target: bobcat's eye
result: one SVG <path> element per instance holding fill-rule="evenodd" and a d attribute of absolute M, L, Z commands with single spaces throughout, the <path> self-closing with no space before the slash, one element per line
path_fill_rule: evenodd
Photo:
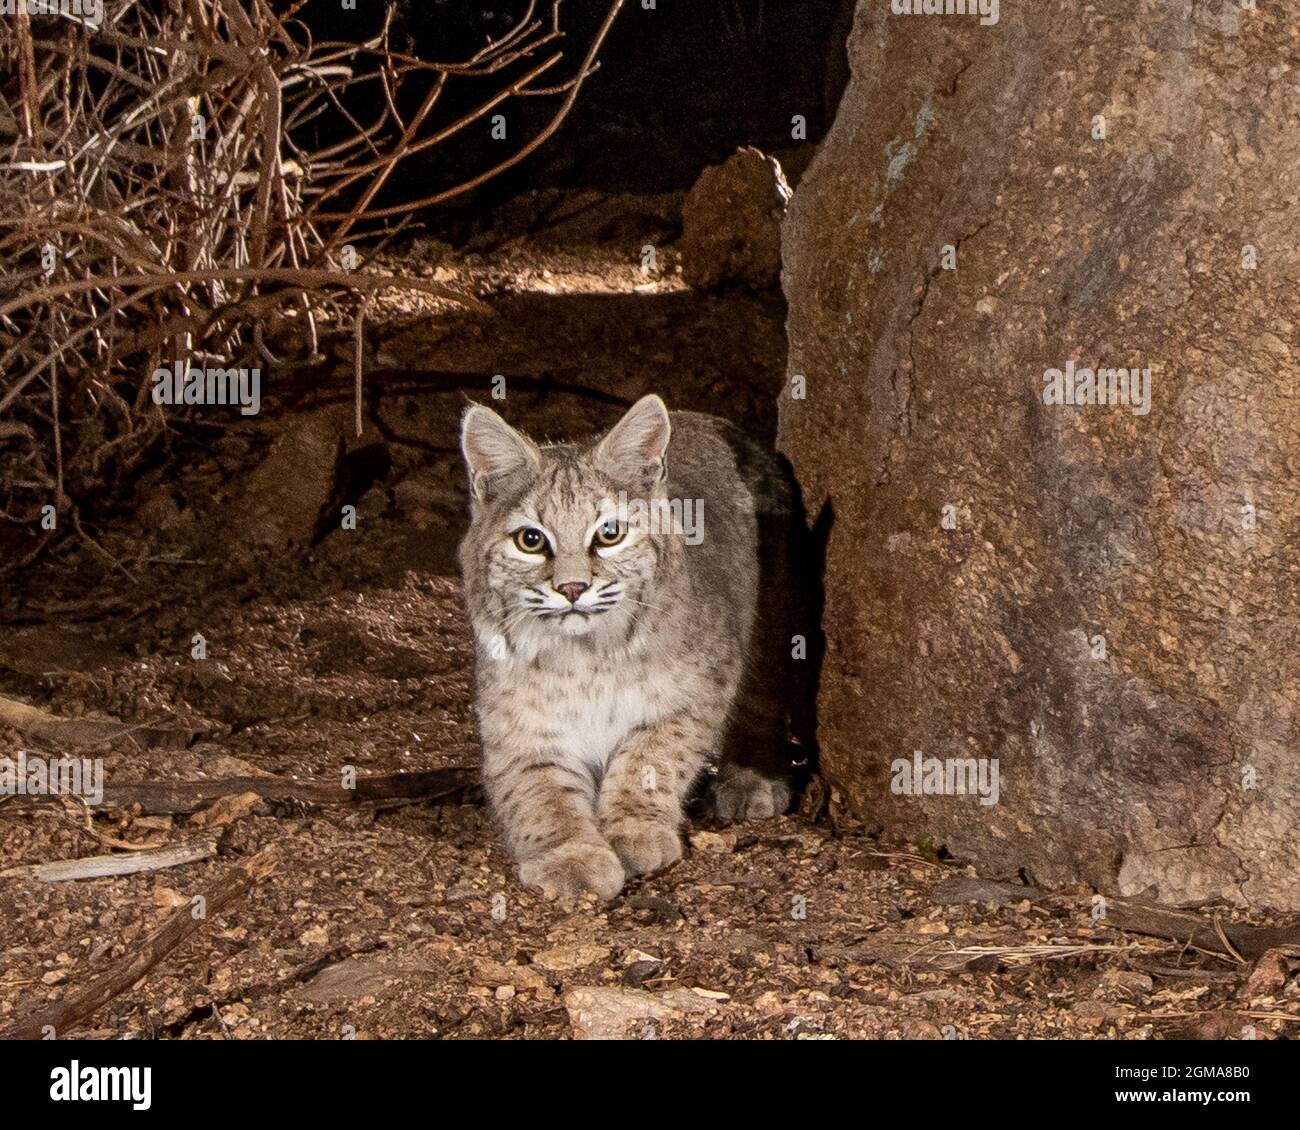
<path fill-rule="evenodd" d="M 614 520 L 610 520 L 601 525 L 596 531 L 593 537 L 593 546 L 600 547 L 610 547 L 618 544 L 624 539 L 626 532 L 625 526 Z"/>
<path fill-rule="evenodd" d="M 513 536 L 513 540 L 516 547 L 523 552 L 530 554 L 541 554 L 547 551 L 548 544 L 546 536 L 538 529 L 531 527 L 525 527 L 516 531 Z"/>

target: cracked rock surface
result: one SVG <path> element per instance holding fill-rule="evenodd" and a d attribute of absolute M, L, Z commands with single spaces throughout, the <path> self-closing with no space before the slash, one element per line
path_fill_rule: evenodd
<path fill-rule="evenodd" d="M 1281 13 L 1102 1 L 1088 8 L 1053 0 L 1004 12 L 996 29 L 958 18 L 898 19 L 883 5 L 861 5 L 848 49 L 854 76 L 831 133 L 795 194 L 783 230 L 792 374 L 805 378 L 806 398 L 782 398 L 781 443 L 800 475 L 810 516 L 831 505 L 820 726 L 824 771 L 858 812 L 888 829 L 1040 883 L 1084 881 L 1103 891 L 1300 909 L 1300 657 L 1300 391 L 1295 204 L 1300 185 L 1300 106 L 1294 81 L 1300 30 Z M 891 762 L 922 757 L 999 760 L 999 799 L 895 793 Z M 1067 368 L 1150 370 L 1149 405 L 1047 403 L 1044 374 Z"/>

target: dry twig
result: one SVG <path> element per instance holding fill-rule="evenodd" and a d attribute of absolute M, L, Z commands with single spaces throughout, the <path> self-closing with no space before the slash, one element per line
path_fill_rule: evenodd
<path fill-rule="evenodd" d="M 140 851 L 133 854 L 102 855 L 19 866 L 0 871 L 0 878 L 29 879 L 44 882 L 57 882 L 125 875 L 174 867 L 210 858 L 218 852 L 216 843 L 209 840 L 195 840 Z"/>
<path fill-rule="evenodd" d="M 133 985 L 206 922 L 214 918 L 274 871 L 277 861 L 274 849 L 270 848 L 236 865 L 203 894 L 203 915 L 195 915 L 193 904 L 187 904 L 176 911 L 155 931 L 104 974 L 82 990 L 21 1022 L 0 1034 L 0 1039 L 40 1040 L 51 1034 L 56 1038 L 64 1038 L 77 1024 L 91 1016 Z"/>
<path fill-rule="evenodd" d="M 348 240 L 401 230 L 415 211 L 459 196 L 522 160 L 555 133 L 573 105 L 625 0 L 613 0 L 572 74 L 556 81 L 564 60 L 560 0 L 532 1 L 512 29 L 464 61 L 428 61 L 390 48 L 391 9 L 377 35 L 365 42 L 315 41 L 302 17 L 303 0 L 274 5 L 268 0 L 123 0 L 101 27 L 23 13 L 0 22 L 0 250 L 0 454 L 0 519 L 24 527 L 40 545 L 10 554 L 0 572 L 32 560 L 53 534 L 39 525 L 46 505 L 57 508 L 57 534 L 76 524 L 78 505 L 130 484 L 130 472 L 167 437 L 172 420 L 152 399 L 152 373 L 178 360 L 225 368 L 268 364 L 265 330 L 281 328 L 315 358 L 322 326 L 346 333 L 357 309 L 379 289 L 402 287 L 471 306 L 474 298 L 424 278 L 396 278 L 353 270 Z M 397 170 L 484 125 L 488 116 L 526 97 L 558 100 L 542 128 L 486 170 L 415 199 L 396 199 Z M 452 88 L 477 95 L 442 114 Z"/>
<path fill-rule="evenodd" d="M 270 776 L 191 781 L 156 781 L 105 785 L 103 804 L 124 809 L 138 807 L 142 814 L 155 815 L 190 813 L 221 797 L 252 793 L 269 800 L 292 801 L 318 805 L 348 805 L 380 800 L 399 799 L 431 800 L 461 795 L 477 783 L 477 773 L 474 769 L 451 768 L 435 770 L 357 777 L 354 788 L 345 788 L 341 780 L 297 779 Z"/>

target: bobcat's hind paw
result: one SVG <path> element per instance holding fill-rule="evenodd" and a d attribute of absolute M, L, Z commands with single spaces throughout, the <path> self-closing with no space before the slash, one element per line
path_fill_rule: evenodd
<path fill-rule="evenodd" d="M 572 841 L 563 844 L 541 856 L 521 863 L 519 869 L 520 881 L 525 885 L 540 888 L 547 894 L 570 899 L 591 891 L 606 901 L 620 894 L 626 877 L 619 857 L 607 844 L 587 841 Z"/>
<path fill-rule="evenodd" d="M 789 784 L 782 779 L 766 777 L 750 769 L 724 766 L 712 786 L 712 803 L 713 813 L 719 821 L 728 822 L 769 819 L 784 813 L 791 803 L 792 793 Z"/>
<path fill-rule="evenodd" d="M 681 837 L 674 825 L 642 819 L 627 819 L 610 823 L 603 829 L 612 847 L 622 861 L 629 875 L 641 875 L 657 871 L 677 861 L 682 855 Z"/>

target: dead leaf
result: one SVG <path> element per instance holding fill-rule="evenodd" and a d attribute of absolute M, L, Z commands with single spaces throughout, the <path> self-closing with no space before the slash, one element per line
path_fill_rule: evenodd
<path fill-rule="evenodd" d="M 1249 1002 L 1262 998 L 1275 996 L 1285 985 L 1289 977 L 1289 964 L 1286 956 L 1281 950 L 1271 949 L 1259 958 L 1248 978 L 1237 993 L 1239 999 Z"/>
<path fill-rule="evenodd" d="M 220 797 L 205 809 L 195 813 L 190 817 L 191 823 L 208 828 L 218 828 L 228 825 L 249 814 L 261 799 L 256 792 L 247 792 Z"/>

